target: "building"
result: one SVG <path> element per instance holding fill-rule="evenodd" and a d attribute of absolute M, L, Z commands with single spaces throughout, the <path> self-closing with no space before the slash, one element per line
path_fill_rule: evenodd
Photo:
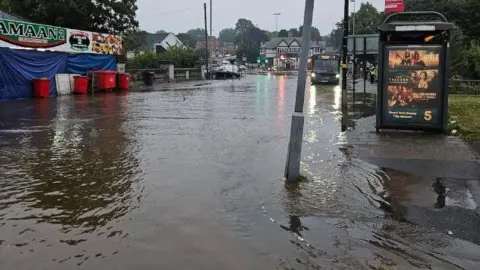
<path fill-rule="evenodd" d="M 234 43 L 230 42 L 222 42 L 221 45 L 221 52 L 225 55 L 235 55 L 236 53 L 236 45 Z"/>
<path fill-rule="evenodd" d="M 210 56 L 213 57 L 217 56 L 221 54 L 222 54 L 221 49 L 221 44 L 218 38 L 214 37 L 215 36 L 210 36 L 209 39 L 208 46 Z M 204 40 L 199 40 L 198 42 L 197 40 L 196 48 L 199 49 L 205 49 L 206 45 L 206 41 Z"/>
<path fill-rule="evenodd" d="M 153 34 L 146 32 L 140 32 L 140 36 L 141 42 L 140 48 L 138 49 L 138 53 L 141 54 L 148 51 L 154 51 L 157 53 L 161 53 L 165 51 L 169 48 L 173 46 L 184 46 L 182 42 L 172 33 L 167 33 Z M 127 52 L 127 58 L 130 59 L 135 57 L 136 52 Z"/>
<path fill-rule="evenodd" d="M 298 69 L 302 42 L 301 37 L 286 37 L 284 38 L 274 38 L 266 43 L 262 43 L 260 50 L 260 57 L 270 64 L 270 65 L 279 69 L 292 70 Z M 312 41 L 310 49 L 309 56 L 322 53 L 325 51 L 326 43 L 323 41 Z"/>
<path fill-rule="evenodd" d="M 222 42 L 216 37 L 209 37 L 209 52 L 212 58 L 213 57 L 217 57 L 227 55 L 234 55 L 236 52 L 236 47 L 234 43 L 226 42 Z M 198 40 L 196 46 L 197 49 L 205 49 L 205 44 L 206 44 L 205 40 Z"/>

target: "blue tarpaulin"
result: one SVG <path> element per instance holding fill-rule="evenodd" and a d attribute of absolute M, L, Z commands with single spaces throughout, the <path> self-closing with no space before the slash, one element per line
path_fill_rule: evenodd
<path fill-rule="evenodd" d="M 30 50 L 17 50 L 5 48 L 0 48 L 0 99 L 7 99 L 30 98 L 33 96 L 33 85 L 32 80 L 36 78 L 49 78 L 51 81 L 50 96 L 56 96 L 56 89 L 55 74 L 60 73 L 71 73 L 84 75 L 91 70 L 116 70 L 116 57 L 111 55 L 78 54 L 74 55 L 70 55 L 66 53 L 42 52 Z"/>
<path fill-rule="evenodd" d="M 116 57 L 112 55 L 105 55 L 83 54 L 79 54 L 75 55 L 68 55 L 68 62 L 67 66 L 68 70 L 68 73 L 86 75 L 87 72 L 91 70 L 112 70 L 112 71 L 116 70 Z"/>
<path fill-rule="evenodd" d="M 55 97 L 56 93 L 55 73 L 65 73 L 67 64 L 67 54 L 61 53 L 45 52 L 18 50 L 0 48 L 0 99 L 6 99 L 29 98 L 33 97 L 33 85 L 32 80 L 36 78 L 48 78 L 51 80 L 50 95 Z"/>

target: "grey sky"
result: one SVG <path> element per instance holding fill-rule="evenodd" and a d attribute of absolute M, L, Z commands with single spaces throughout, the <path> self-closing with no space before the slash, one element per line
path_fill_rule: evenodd
<path fill-rule="evenodd" d="M 218 31 L 224 28 L 233 27 L 239 18 L 245 18 L 250 20 L 261 28 L 268 30 L 275 30 L 275 19 L 272 14 L 277 12 L 282 13 L 279 19 L 279 29 L 298 27 L 303 23 L 304 4 L 305 0 L 213 0 L 214 12 L 213 21 L 214 34 L 218 36 Z M 161 29 L 173 33 L 184 32 L 193 28 L 204 28 L 203 13 L 203 3 L 210 0 L 137 0 L 139 9 L 137 15 L 141 29 L 151 32 Z M 315 0 L 314 24 L 320 31 L 322 35 L 327 34 L 334 28 L 334 23 L 340 20 L 343 15 L 343 0 Z M 367 0 L 380 10 L 384 10 L 384 0 Z M 361 0 L 357 0 L 357 9 L 360 4 Z M 351 2 L 351 10 L 353 10 L 353 6 Z"/>

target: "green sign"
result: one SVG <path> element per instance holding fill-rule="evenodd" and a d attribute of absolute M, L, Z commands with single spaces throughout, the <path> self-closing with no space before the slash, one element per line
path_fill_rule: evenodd
<path fill-rule="evenodd" d="M 59 46 L 64 44 L 67 42 L 66 29 L 52 26 L 35 24 L 26 22 L 13 21 L 0 19 L 0 40 L 17 46 L 33 48 L 50 48 Z"/>

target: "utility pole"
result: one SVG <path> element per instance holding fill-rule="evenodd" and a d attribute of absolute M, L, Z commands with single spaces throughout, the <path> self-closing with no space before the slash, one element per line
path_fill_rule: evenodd
<path fill-rule="evenodd" d="M 280 13 L 274 13 L 273 16 L 275 16 L 276 20 L 276 30 L 278 36 L 279 26 L 279 16 L 282 14 Z"/>
<path fill-rule="evenodd" d="M 213 37 L 213 0 L 210 0 L 210 38 L 206 41 L 209 42 Z M 213 39 L 210 47 L 211 51 L 210 53 L 215 54 L 215 52 L 213 52 Z"/>
<path fill-rule="evenodd" d="M 314 0 L 306 0 L 304 17 L 302 41 L 299 70 L 298 75 L 295 110 L 292 116 L 292 119 L 286 166 L 285 173 L 286 180 L 289 182 L 298 182 L 300 177 L 300 170 L 302 146 L 303 140 L 304 118 L 303 110 L 304 104 L 307 73 L 307 68 L 311 39 L 311 33 L 314 5 Z"/>
<path fill-rule="evenodd" d="M 205 60 L 207 76 L 206 76 L 209 80 L 210 76 L 209 67 L 209 61 L 208 38 L 208 34 L 207 15 L 207 5 L 208 4 L 204 3 L 204 8 L 205 32 Z"/>
<path fill-rule="evenodd" d="M 356 17 L 356 0 L 351 0 L 351 1 L 353 4 L 353 15 L 352 30 L 352 35 L 355 35 L 355 31 Z"/>
<path fill-rule="evenodd" d="M 213 34 L 213 0 L 210 0 L 210 35 L 212 38 Z"/>
<path fill-rule="evenodd" d="M 348 103 L 347 94 L 347 79 L 348 65 L 347 61 L 348 55 L 348 44 L 349 10 L 349 0 L 344 0 L 344 16 L 343 29 L 342 52 L 343 50 L 342 57 L 342 114 L 342 132 L 346 131 L 348 122 L 348 112 L 347 101 Z"/>

